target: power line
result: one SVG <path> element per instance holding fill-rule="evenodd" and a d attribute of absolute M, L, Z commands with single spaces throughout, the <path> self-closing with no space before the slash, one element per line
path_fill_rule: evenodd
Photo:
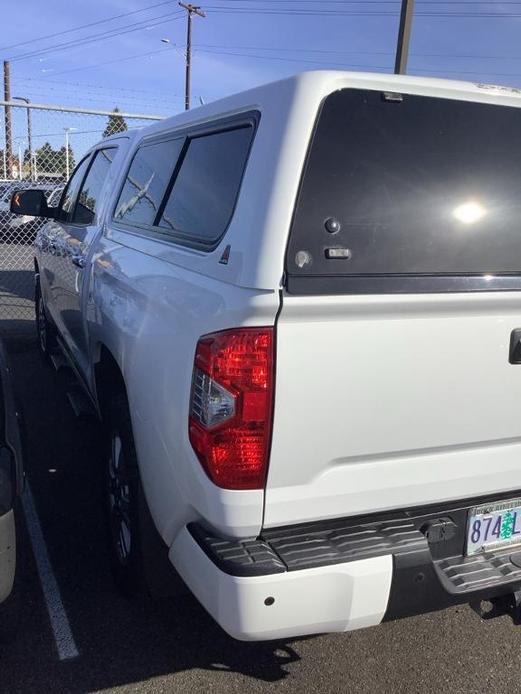
<path fill-rule="evenodd" d="M 299 58 L 288 58 L 280 56 L 270 56 L 254 55 L 246 53 L 236 52 L 220 51 L 201 48 L 197 50 L 200 52 L 229 56 L 287 62 L 320 65 L 332 68 L 336 66 L 346 68 L 360 68 L 365 71 L 368 70 L 391 70 L 393 65 L 373 65 L 349 63 L 338 61 L 329 61 L 311 60 Z M 520 77 L 520 73 L 474 71 L 447 69 L 440 69 L 439 73 L 463 75 L 467 74 L 471 75 L 511 77 Z M 411 71 L 415 73 L 419 72 L 436 73 L 436 69 L 430 68 L 415 68 Z"/>
<path fill-rule="evenodd" d="M 301 16 L 355 16 L 372 17 L 399 16 L 399 10 L 379 10 L 369 11 L 357 10 L 309 9 L 301 8 L 297 9 L 262 7 L 244 7 L 216 5 L 206 5 L 208 10 L 218 14 L 236 13 L 242 14 L 278 15 Z M 416 16 L 430 17 L 455 18 L 512 18 L 521 17 L 521 13 L 509 12 L 470 12 L 461 10 L 453 11 L 444 10 L 439 12 L 435 12 L 431 10 L 422 10 L 417 12 Z M 492 3 L 499 6 L 500 3 Z"/>
<path fill-rule="evenodd" d="M 180 95 L 171 95 L 170 99 L 147 96 L 128 95 L 119 93 L 111 96 L 106 93 L 93 92 L 87 89 L 82 89 L 81 96 L 82 101 L 102 101 L 105 103 L 110 100 L 118 105 L 130 103 L 134 102 L 143 105 L 148 105 L 152 104 L 157 105 L 166 106 L 170 105 L 173 99 L 182 98 Z M 34 99 L 35 96 L 49 98 L 48 95 L 54 94 L 59 95 L 59 101 L 67 100 L 77 99 L 77 92 L 65 91 L 63 89 L 44 87 L 38 88 L 24 85 L 25 94 L 30 96 Z"/>
<path fill-rule="evenodd" d="M 69 29 L 42 36 L 14 44 L 2 47 L 0 47 L 0 51 L 8 50 L 40 41 L 52 38 L 81 30 L 82 29 L 98 25 L 147 11 L 154 8 L 168 4 L 172 4 L 175 0 L 163 0 L 163 1 L 140 9 L 129 12 L 127 12 L 104 19 L 77 26 Z"/>
<path fill-rule="evenodd" d="M 333 54 L 360 55 L 394 55 L 394 53 L 386 51 L 367 51 L 349 50 L 351 51 L 328 49 L 302 48 L 290 48 L 286 46 L 282 47 L 245 46 L 241 45 L 236 46 L 223 44 L 197 44 L 201 48 L 213 48 L 220 49 L 243 50 L 277 51 L 284 52 L 297 52 L 310 53 Z"/>
<path fill-rule="evenodd" d="M 332 67 L 333 65 L 337 65 L 347 67 L 353 67 L 362 68 L 366 70 L 389 70 L 393 67 L 390 65 L 368 65 L 336 62 L 312 60 L 297 58 L 287 58 L 279 56 L 266 56 L 235 52 L 226 52 L 207 49 L 199 49 L 198 47 L 197 52 L 222 55 L 227 56 L 233 56 L 267 60 L 318 65 L 326 65 Z"/>
<path fill-rule="evenodd" d="M 112 92 L 123 92 L 142 95 L 152 98 L 157 97 L 157 92 L 147 90 L 117 86 L 110 86 L 81 82 L 75 82 L 63 80 L 43 79 L 27 77 L 19 77 L 10 81 L 17 83 L 33 83 L 37 86 L 41 86 L 42 88 L 48 84 L 69 87 L 76 89 L 79 87 L 83 89 L 99 90 Z M 181 94 L 175 94 L 175 96 L 181 96 Z"/>
<path fill-rule="evenodd" d="M 483 5 L 492 6 L 497 6 L 512 5 L 516 6 L 521 5 L 521 0 L 500 0 L 496 2 L 489 0 L 418 0 L 417 5 L 447 5 L 451 6 L 458 5 L 466 5 L 479 6 Z M 400 6 L 400 0 L 322 0 L 321 4 L 336 5 L 389 5 Z M 310 4 L 317 5 L 316 0 L 221 0 L 222 2 L 237 3 L 251 2 L 260 3 L 267 2 L 278 5 L 282 2 L 286 4 L 298 3 L 299 4 Z M 268 7 L 262 8 L 255 9 L 272 9 Z"/>
<path fill-rule="evenodd" d="M 517 5 L 521 4 L 520 0 L 423 0 L 418 0 L 418 4 L 423 4 L 470 5 Z M 399 5 L 401 0 L 322 0 L 322 3 L 343 5 L 358 4 L 364 5 L 373 4 L 384 5 L 388 4 Z M 266 2 L 278 4 L 283 1 L 286 4 L 296 3 L 301 4 L 307 3 L 312 4 L 316 4 L 316 0 L 220 0 L 223 2 L 229 2 L 233 3 L 238 2 L 254 2 L 260 4 Z"/>
<path fill-rule="evenodd" d="M 394 52 L 388 51 L 337 50 L 333 49 L 303 48 L 298 47 L 290 48 L 286 46 L 253 46 L 237 45 L 215 44 L 199 44 L 199 48 L 206 48 L 230 50 L 249 50 L 291 53 L 295 52 L 300 53 L 312 54 L 316 53 L 328 55 L 357 55 L 380 56 L 393 56 Z M 430 57 L 453 59 L 474 59 L 478 60 L 487 59 L 510 60 L 521 60 L 521 56 L 465 54 L 435 53 L 414 53 L 409 54 L 413 57 Z"/>
<path fill-rule="evenodd" d="M 159 49 L 155 51 L 151 51 L 146 53 L 138 54 L 121 58 L 101 62 L 94 64 L 53 72 L 53 76 L 90 69 L 104 66 L 138 58 L 147 57 L 161 53 L 171 52 L 171 49 Z"/>
<path fill-rule="evenodd" d="M 160 25 L 170 21 L 174 21 L 181 18 L 184 13 L 178 11 L 167 14 L 141 21 L 122 27 L 105 31 L 98 34 L 77 39 L 43 49 L 21 54 L 11 58 L 12 62 L 40 56 L 59 51 L 86 45 L 97 41 L 115 37 L 142 29 L 146 27 L 152 27 Z"/>

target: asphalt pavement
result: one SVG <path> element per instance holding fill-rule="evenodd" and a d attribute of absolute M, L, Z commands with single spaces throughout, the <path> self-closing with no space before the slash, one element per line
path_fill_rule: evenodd
<path fill-rule="evenodd" d="M 0 693 L 5 694 L 104 692 L 242 692 L 305 692 L 372 693 L 417 692 L 520 693 L 521 631 L 507 616 L 484 622 L 466 606 L 347 634 L 322 636 L 274 643 L 240 643 L 228 637 L 192 597 L 151 599 L 129 602 L 116 593 L 111 577 L 100 490 L 100 435 L 95 420 L 75 418 L 66 396 L 67 373 L 58 374 L 40 360 L 34 339 L 9 340 L 7 346 L 24 411 L 27 440 L 26 470 L 32 496 L 19 510 L 19 557 L 16 593 L 18 616 L 0 605 L 0 621 L 12 627 L 13 637 L 0 646 Z"/>

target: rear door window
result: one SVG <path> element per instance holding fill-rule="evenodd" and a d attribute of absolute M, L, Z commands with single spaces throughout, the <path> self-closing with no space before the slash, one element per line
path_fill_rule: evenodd
<path fill-rule="evenodd" d="M 58 219 L 61 221 L 67 221 L 70 217 L 74 209 L 80 187 L 82 183 L 92 156 L 90 154 L 79 163 L 68 182 L 64 192 L 58 214 Z"/>
<path fill-rule="evenodd" d="M 85 178 L 82 185 L 72 219 L 73 223 L 89 225 L 93 223 L 97 211 L 102 190 L 112 162 L 116 152 L 116 148 L 104 148 L 97 152 Z"/>
<path fill-rule="evenodd" d="M 287 256 L 287 272 L 292 277 L 390 277 L 472 275 L 486 277 L 491 289 L 496 275 L 521 274 L 521 109 L 517 108 L 412 95 L 385 95 L 378 91 L 343 90 L 329 96 L 324 102 L 310 148 L 297 203 Z"/>
<path fill-rule="evenodd" d="M 116 220 L 136 225 L 153 226 L 157 216 L 168 185 L 184 143 L 184 137 L 172 140 L 142 145 L 135 154 L 118 201 L 114 216 Z"/>

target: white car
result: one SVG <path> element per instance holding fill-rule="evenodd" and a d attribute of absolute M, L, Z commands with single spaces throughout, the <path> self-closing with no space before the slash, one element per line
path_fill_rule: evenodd
<path fill-rule="evenodd" d="M 106 435 L 106 491 L 118 584 L 129 594 L 144 585 L 146 549 L 153 542 L 146 521 L 149 511 L 173 566 L 207 610 L 228 633 L 239 639 L 271 639 L 354 629 L 455 604 L 504 599 L 516 605 L 521 585 L 521 260 L 521 99 L 518 90 L 421 78 L 336 72 L 312 72 L 217 101 L 133 133 L 118 134 L 93 147 L 74 171 L 56 212 L 48 209 L 42 195 L 29 190 L 15 195 L 11 210 L 50 218 L 36 238 L 37 320 L 41 348 L 46 354 L 58 344 L 68 357 L 104 423 Z"/>

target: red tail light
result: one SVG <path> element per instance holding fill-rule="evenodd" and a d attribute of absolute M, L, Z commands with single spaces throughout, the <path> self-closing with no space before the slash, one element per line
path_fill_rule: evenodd
<path fill-rule="evenodd" d="M 261 489 L 265 485 L 270 444 L 273 401 L 273 328 L 242 328 L 207 335 L 200 339 L 196 350 L 190 408 L 189 433 L 191 444 L 208 476 L 218 486 L 228 489 Z"/>

